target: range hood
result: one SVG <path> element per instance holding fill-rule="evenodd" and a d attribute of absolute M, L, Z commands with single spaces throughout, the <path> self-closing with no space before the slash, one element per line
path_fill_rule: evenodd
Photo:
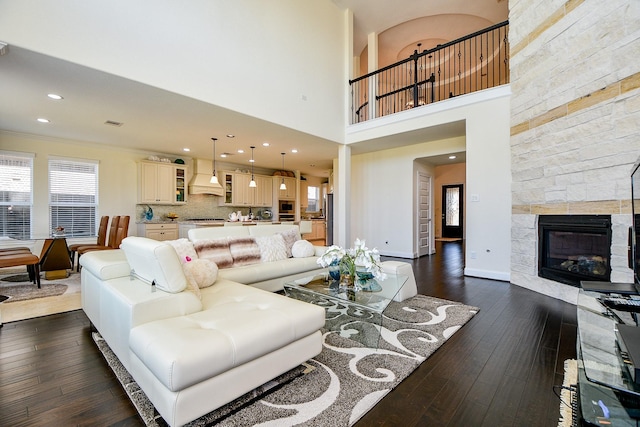
<path fill-rule="evenodd" d="M 219 183 L 213 185 L 210 181 L 213 171 L 212 161 L 201 159 L 194 159 L 194 174 L 189 184 L 189 194 L 208 194 L 222 196 L 224 192 L 222 187 Z"/>

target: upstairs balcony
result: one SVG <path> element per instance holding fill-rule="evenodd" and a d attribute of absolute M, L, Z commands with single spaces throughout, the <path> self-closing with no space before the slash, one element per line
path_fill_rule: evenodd
<path fill-rule="evenodd" d="M 351 97 L 350 124 L 354 124 L 469 93 L 509 83 L 509 63 L 508 20 L 454 41 L 421 52 L 415 51 L 409 58 L 349 81 Z"/>

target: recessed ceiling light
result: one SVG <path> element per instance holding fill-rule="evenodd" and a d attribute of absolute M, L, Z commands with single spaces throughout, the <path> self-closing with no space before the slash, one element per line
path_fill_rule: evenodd
<path fill-rule="evenodd" d="M 237 152 L 241 154 L 245 152 L 244 151 L 243 149 L 238 149 Z"/>
<path fill-rule="evenodd" d="M 270 143 L 268 142 L 263 142 L 262 145 L 266 147 L 270 146 Z"/>
<path fill-rule="evenodd" d="M 219 156 L 222 158 L 226 158 L 227 157 L 227 153 L 223 153 Z"/>
<path fill-rule="evenodd" d="M 291 151 L 292 153 L 296 153 L 299 151 L 296 149 L 292 149 Z"/>
<path fill-rule="evenodd" d="M 190 152 L 190 148 L 185 148 L 187 147 L 183 148 L 183 151 L 186 152 Z"/>
<path fill-rule="evenodd" d="M 454 159 L 457 157 L 455 155 L 451 155 L 450 154 L 449 159 Z"/>
<path fill-rule="evenodd" d="M 229 138 L 233 138 L 236 136 L 232 134 L 227 134 L 226 137 Z"/>
<path fill-rule="evenodd" d="M 41 123 L 50 123 L 50 120 L 49 120 L 45 118 L 37 118 L 37 121 Z"/>
<path fill-rule="evenodd" d="M 47 96 L 52 99 L 55 100 L 62 100 L 63 98 L 63 97 L 57 94 L 51 93 L 50 92 Z"/>

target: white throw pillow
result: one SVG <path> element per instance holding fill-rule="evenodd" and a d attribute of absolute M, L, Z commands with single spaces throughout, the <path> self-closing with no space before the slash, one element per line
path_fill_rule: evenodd
<path fill-rule="evenodd" d="M 199 288 L 205 288 L 213 285 L 217 279 L 218 271 L 217 265 L 212 261 L 208 259 L 197 259 L 183 264 L 183 269 L 188 281 Z"/>
<path fill-rule="evenodd" d="M 261 258 L 261 262 L 269 262 L 287 259 L 287 252 L 285 242 L 283 236 L 279 234 L 273 234 L 275 235 L 256 237 L 255 239 L 260 250 Z"/>
<path fill-rule="evenodd" d="M 294 258 L 299 258 L 310 257 L 315 255 L 315 251 L 314 247 L 312 243 L 306 240 L 298 240 L 293 244 L 292 249 L 292 254 Z"/>
<path fill-rule="evenodd" d="M 173 246 L 177 253 L 182 263 L 188 262 L 192 260 L 198 259 L 198 256 L 191 241 L 185 238 L 175 240 L 167 241 L 165 242 Z"/>

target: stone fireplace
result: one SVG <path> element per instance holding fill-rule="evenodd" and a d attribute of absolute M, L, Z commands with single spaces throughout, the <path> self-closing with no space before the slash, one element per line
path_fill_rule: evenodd
<path fill-rule="evenodd" d="M 539 274 L 541 262 L 539 252 L 541 243 L 539 239 L 539 221 L 554 216 L 568 217 L 573 216 L 606 216 L 594 208 L 595 213 L 591 214 L 582 212 L 575 215 L 566 212 L 566 206 L 562 206 L 562 212 L 548 213 L 553 210 L 553 206 L 541 206 L 534 209 L 541 211 L 536 214 L 528 213 L 513 213 L 512 218 L 512 244 L 511 267 L 511 283 L 560 299 L 574 303 L 576 302 L 579 288 L 573 283 L 569 284 L 556 278 L 548 278 Z M 628 265 L 628 230 L 631 224 L 631 214 L 628 202 L 617 202 L 619 209 L 630 212 L 605 215 L 610 219 L 610 244 L 608 248 L 601 248 L 597 251 L 604 253 L 609 252 L 609 282 L 633 282 L 633 274 Z M 584 258 L 581 266 L 580 261 L 581 255 L 569 255 L 565 253 L 566 259 L 559 262 L 569 268 L 580 269 L 587 273 L 580 276 L 578 280 L 593 280 L 592 275 L 588 273 L 590 263 Z M 601 239 L 588 238 L 584 242 L 576 245 L 580 248 L 585 248 L 589 245 L 594 244 L 594 239 L 601 246 Z M 576 237 L 569 235 L 554 235 L 559 238 L 560 246 L 567 244 L 565 237 Z M 579 253 L 587 249 L 578 249 Z M 572 246 L 576 246 L 575 241 Z"/>
<path fill-rule="evenodd" d="M 611 273 L 610 259 L 611 255 L 611 215 L 543 215 L 538 217 L 538 276 L 573 286 L 579 287 L 581 281 L 610 281 Z"/>
<path fill-rule="evenodd" d="M 576 304 L 579 288 L 538 275 L 539 263 L 538 223 L 540 218 L 551 215 L 606 215 L 611 217 L 610 281 L 632 283 L 634 274 L 628 266 L 628 230 L 632 223 L 630 173 L 640 154 L 640 138 L 637 125 L 640 117 L 640 62 L 632 59 L 638 55 L 639 37 L 636 24 L 633 33 L 623 31 L 604 31 L 608 28 L 625 29 L 638 12 L 637 5 L 627 2 L 563 2 L 557 5 L 531 0 L 510 4 L 511 119 L 511 169 L 512 179 L 511 270 L 510 281 L 514 284 Z M 606 33 L 608 37 L 595 38 L 586 34 Z M 619 67 L 610 65 L 614 57 Z"/>

